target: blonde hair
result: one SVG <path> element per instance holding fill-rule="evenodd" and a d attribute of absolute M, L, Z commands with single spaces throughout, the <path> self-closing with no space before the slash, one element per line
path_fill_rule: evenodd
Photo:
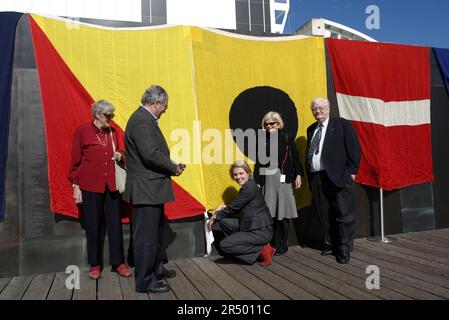
<path fill-rule="evenodd" d="M 229 172 L 231 179 L 233 178 L 233 170 L 236 168 L 241 168 L 248 174 L 251 179 L 252 177 L 252 173 L 251 169 L 247 163 L 243 160 L 236 160 L 231 166 Z"/>
<path fill-rule="evenodd" d="M 284 123 L 281 116 L 278 112 L 272 111 L 271 111 L 264 115 L 261 124 L 261 126 L 264 130 L 265 126 L 265 122 L 268 120 L 272 119 L 278 123 L 279 125 L 279 129 L 283 129 L 284 125 Z"/>

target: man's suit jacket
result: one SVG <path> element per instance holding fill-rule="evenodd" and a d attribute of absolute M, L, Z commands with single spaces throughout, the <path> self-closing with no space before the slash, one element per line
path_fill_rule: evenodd
<path fill-rule="evenodd" d="M 171 182 L 171 176 L 176 174 L 176 165 L 170 160 L 170 152 L 165 139 L 154 117 L 144 107 L 139 107 L 131 116 L 126 127 L 125 134 L 127 173 L 125 191 L 122 196 L 124 200 L 135 205 L 153 205 L 166 203 L 174 200 L 174 195 Z"/>
<path fill-rule="evenodd" d="M 328 177 L 332 183 L 338 187 L 343 188 L 350 180 L 352 174 L 356 174 L 358 170 L 361 156 L 360 147 L 356 133 L 350 121 L 343 118 L 331 118 L 329 120 L 321 153 L 321 159 Z M 308 153 L 312 137 L 317 126 L 317 122 L 307 128 L 307 147 L 306 156 Z M 310 173 L 308 168 L 309 180 L 310 182 Z"/>
<path fill-rule="evenodd" d="M 257 185 L 254 179 L 249 179 L 240 189 L 237 198 L 230 203 L 226 208 L 217 212 L 216 218 L 218 221 L 229 216 L 234 213 L 239 213 L 239 231 L 248 231 L 260 229 L 273 224 L 272 218 L 268 208 L 265 202 L 264 197 L 260 189 Z"/>

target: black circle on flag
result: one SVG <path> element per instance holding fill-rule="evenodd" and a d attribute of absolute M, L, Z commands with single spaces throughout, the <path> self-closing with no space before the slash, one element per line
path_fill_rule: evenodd
<path fill-rule="evenodd" d="M 273 111 L 278 112 L 281 116 L 284 122 L 284 131 L 291 137 L 296 137 L 298 126 L 297 110 L 295 105 L 287 93 L 279 89 L 268 86 L 261 86 L 248 89 L 239 94 L 234 100 L 229 113 L 229 123 L 232 130 L 240 129 L 244 132 L 248 129 L 253 129 L 256 133 L 258 129 L 262 129 L 261 122 L 266 113 Z M 242 144 L 234 135 L 234 140 L 243 154 L 255 162 L 255 160 L 248 151 L 247 140 Z"/>

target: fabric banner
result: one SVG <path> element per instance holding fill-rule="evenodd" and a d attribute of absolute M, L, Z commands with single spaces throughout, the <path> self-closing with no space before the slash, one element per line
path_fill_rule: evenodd
<path fill-rule="evenodd" d="M 166 205 L 166 215 L 170 220 L 198 215 L 223 203 L 227 187 L 239 188 L 228 176 L 229 165 L 237 158 L 249 159 L 236 147 L 228 132 L 237 118 L 252 118 L 254 109 L 260 109 L 249 126 L 260 129 L 261 113 L 281 107 L 289 100 L 293 103 L 286 108 L 295 115 L 286 120 L 294 137 L 299 135 L 298 146 L 304 148 L 305 129 L 313 120 L 309 107 L 310 100 L 316 96 L 326 96 L 324 39 L 293 37 L 285 39 L 259 40 L 193 27 L 178 26 L 129 29 L 106 28 L 69 22 L 32 15 L 30 19 L 37 62 L 43 102 L 48 153 L 51 211 L 77 217 L 78 213 L 71 196 L 71 187 L 67 179 L 71 141 L 75 128 L 91 119 L 90 104 L 97 99 L 108 99 L 115 107 L 115 122 L 117 129 L 123 133 L 129 117 L 138 106 L 144 90 L 152 84 L 159 84 L 167 90 L 170 98 L 168 111 L 160 121 L 160 126 L 167 140 L 174 160 L 187 163 L 187 168 L 181 176 L 172 178 L 176 201 Z M 245 95 L 247 89 L 258 90 L 265 87 L 263 96 Z M 310 203 L 310 195 L 304 190 L 301 198 L 304 204 Z M 229 156 L 225 143 L 235 152 Z M 217 155 L 227 155 L 227 161 Z"/>
<path fill-rule="evenodd" d="M 442 72 L 443 79 L 445 83 L 446 89 L 449 95 L 449 49 L 435 48 L 433 48 L 434 52 L 439 64 L 441 72 Z"/>
<path fill-rule="evenodd" d="M 5 184 L 7 159 L 8 141 L 9 126 L 10 122 L 11 98 L 11 91 L 14 51 L 15 36 L 17 24 L 22 15 L 21 13 L 5 12 L 1 12 L 0 15 L 0 97 L 0 222 L 4 220 L 5 200 Z"/>
<path fill-rule="evenodd" d="M 362 157 L 357 181 L 363 184 L 388 190 L 403 188 L 410 185 L 433 181 L 434 177 L 433 173 L 430 128 L 430 49 L 423 47 L 345 40 L 326 39 L 327 43 L 335 85 L 340 116 L 351 120 L 358 135 L 362 151 Z"/>

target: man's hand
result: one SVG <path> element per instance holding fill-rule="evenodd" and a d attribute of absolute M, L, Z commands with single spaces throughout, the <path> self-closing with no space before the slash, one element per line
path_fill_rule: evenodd
<path fill-rule="evenodd" d="M 183 172 L 185 170 L 186 166 L 186 165 L 181 163 L 177 165 L 176 168 L 176 176 L 180 176 Z"/>
<path fill-rule="evenodd" d="M 295 180 L 295 189 L 299 189 L 301 186 L 302 181 L 301 183 L 301 177 L 302 176 L 298 175 Z"/>

